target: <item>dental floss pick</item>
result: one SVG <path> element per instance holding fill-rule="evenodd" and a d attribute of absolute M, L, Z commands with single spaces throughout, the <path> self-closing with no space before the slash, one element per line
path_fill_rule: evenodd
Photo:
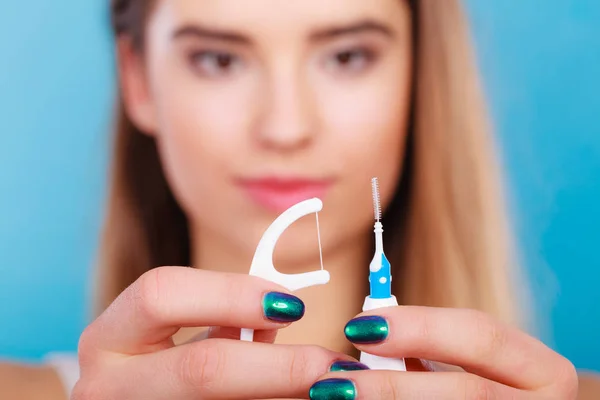
<path fill-rule="evenodd" d="M 391 266 L 384 253 L 383 246 L 383 226 L 380 221 L 381 217 L 381 206 L 378 182 L 377 177 L 371 180 L 375 218 L 374 231 L 376 240 L 375 253 L 369 267 L 370 296 L 367 296 L 363 305 L 363 311 L 369 311 L 383 307 L 398 306 L 397 298 L 391 293 L 391 284 L 392 280 L 391 271 Z M 360 362 L 366 365 L 373 370 L 383 370 L 406 371 L 406 367 L 404 359 L 387 358 L 374 355 L 361 351 Z"/>
<path fill-rule="evenodd" d="M 330 273 L 323 268 L 322 248 L 321 245 L 318 212 L 322 210 L 323 204 L 321 200 L 317 198 L 313 198 L 298 203 L 282 213 L 268 228 L 264 233 L 256 249 L 251 265 L 249 275 L 260 277 L 278 284 L 293 292 L 300 289 L 313 286 L 327 284 L 330 279 Z M 277 271 L 273 263 L 273 254 L 275 246 L 278 240 L 283 233 L 291 224 L 310 213 L 316 213 L 317 229 L 321 269 L 317 271 L 295 274 L 285 274 Z M 241 329 L 240 340 L 247 341 L 253 341 L 254 329 L 245 329 Z"/>

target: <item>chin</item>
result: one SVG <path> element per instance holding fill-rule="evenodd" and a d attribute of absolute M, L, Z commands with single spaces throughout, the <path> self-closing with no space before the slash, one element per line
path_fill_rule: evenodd
<path fill-rule="evenodd" d="M 277 269 L 283 272 L 305 272 L 321 268 L 318 235 L 316 220 L 314 215 L 310 215 L 296 222 L 285 231 L 279 239 L 275 247 L 274 256 L 274 262 Z"/>

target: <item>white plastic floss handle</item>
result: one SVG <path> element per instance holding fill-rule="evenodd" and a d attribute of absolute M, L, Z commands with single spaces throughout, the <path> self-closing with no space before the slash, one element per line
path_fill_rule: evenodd
<path fill-rule="evenodd" d="M 328 283 L 330 279 L 330 273 L 323 269 L 317 271 L 295 274 L 285 274 L 277 271 L 273 263 L 273 255 L 275 246 L 279 238 L 290 225 L 301 218 L 312 213 L 317 213 L 322 210 L 323 204 L 321 200 L 317 198 L 313 198 L 301 202 L 291 207 L 280 215 L 269 227 L 264 233 L 256 249 L 249 273 L 250 275 L 257 276 L 278 284 L 290 291 L 295 291 L 304 288 Z M 242 329 L 240 337 L 241 341 L 253 341 L 254 329 Z"/>
<path fill-rule="evenodd" d="M 366 365 L 373 370 L 383 370 L 402 371 L 406 371 L 406 365 L 404 359 L 387 358 L 374 355 L 362 351 L 360 357 L 360 362 Z M 374 299 L 369 296 L 365 298 L 365 301 L 363 305 L 363 311 L 370 311 L 376 309 L 385 307 L 398 306 L 397 298 L 393 294 L 390 298 L 380 299 Z"/>

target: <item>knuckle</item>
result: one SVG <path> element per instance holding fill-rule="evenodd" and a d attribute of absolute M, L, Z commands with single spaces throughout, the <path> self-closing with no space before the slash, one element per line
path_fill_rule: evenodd
<path fill-rule="evenodd" d="M 421 314 L 414 316 L 414 320 L 409 322 L 415 329 L 414 334 L 414 338 L 420 346 L 426 345 L 431 341 L 433 329 L 432 328 L 433 321 L 432 321 L 430 316 L 426 313 L 421 313 Z"/>
<path fill-rule="evenodd" d="M 97 352 L 94 343 L 95 343 L 93 331 L 95 326 L 91 325 L 85 328 L 80 337 L 78 343 L 78 356 L 80 365 L 82 368 L 95 362 Z"/>
<path fill-rule="evenodd" d="M 131 295 L 137 313 L 141 314 L 143 318 L 153 321 L 161 320 L 164 315 L 169 311 L 164 308 L 165 287 L 168 285 L 169 273 L 165 267 L 159 267 L 146 272 L 138 280 L 134 286 Z"/>
<path fill-rule="evenodd" d="M 225 315 L 235 315 L 239 309 L 243 308 L 241 302 L 245 299 L 249 298 L 245 292 L 245 285 L 240 285 L 238 279 L 226 279 L 223 283 L 223 290 L 220 292 L 224 294 L 216 300 L 221 302 L 219 309 L 224 311 Z"/>
<path fill-rule="evenodd" d="M 489 381 L 473 376 L 467 376 L 464 382 L 464 396 L 465 400 L 493 400 L 497 399 L 493 389 Z"/>
<path fill-rule="evenodd" d="M 99 400 L 105 398 L 106 393 L 102 391 L 100 385 L 96 385 L 88 381 L 80 379 L 75 385 L 72 391 L 70 399 L 73 400 Z"/>
<path fill-rule="evenodd" d="M 92 347 L 92 335 L 91 331 L 92 329 L 92 325 L 88 325 L 83 331 L 79 338 L 78 343 L 78 352 L 79 354 L 86 353 L 90 352 L 90 351 Z"/>
<path fill-rule="evenodd" d="M 507 336 L 507 331 L 502 327 L 492 318 L 488 315 L 479 311 L 470 311 L 470 317 L 475 321 L 475 325 L 477 329 L 477 333 L 474 351 L 477 358 L 483 359 L 495 357 L 506 345 L 508 339 Z"/>
<path fill-rule="evenodd" d="M 180 375 L 182 382 L 185 386 L 201 390 L 205 392 L 211 390 L 218 385 L 219 378 L 224 370 L 224 362 L 225 358 L 223 348 L 219 341 L 213 340 L 208 340 L 195 343 L 188 352 L 185 353 L 181 366 L 181 370 Z"/>
<path fill-rule="evenodd" d="M 305 384 L 311 384 L 320 376 L 327 372 L 323 368 L 324 365 L 328 365 L 332 362 L 332 358 L 326 350 L 318 346 L 309 345 L 300 347 L 289 348 L 286 355 L 282 358 L 287 368 L 282 368 L 282 371 L 287 371 L 283 377 L 287 385 L 296 389 L 302 388 Z"/>
<path fill-rule="evenodd" d="M 287 373 L 285 377 L 287 384 L 294 386 L 300 381 L 305 381 L 299 378 L 306 376 L 310 368 L 310 361 L 311 353 L 314 353 L 316 351 L 311 347 L 308 348 L 304 349 L 304 351 L 296 351 L 291 349 L 289 353 Z"/>
<path fill-rule="evenodd" d="M 555 382 L 561 399 L 567 399 L 569 400 L 576 399 L 579 391 L 579 379 L 577 371 L 573 363 L 563 357 L 558 367 L 557 376 Z"/>
<path fill-rule="evenodd" d="M 397 381 L 392 374 L 386 374 L 382 383 L 378 389 L 377 398 L 393 400 L 398 400 L 402 398 L 402 394 Z"/>

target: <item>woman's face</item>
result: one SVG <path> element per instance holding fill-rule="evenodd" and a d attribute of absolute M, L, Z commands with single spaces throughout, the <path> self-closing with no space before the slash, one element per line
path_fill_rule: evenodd
<path fill-rule="evenodd" d="M 134 121 L 157 140 L 168 179 L 178 200 L 189 216 L 193 230 L 201 235 L 220 238 L 241 254 L 251 255 L 266 227 L 283 211 L 299 201 L 316 196 L 323 200 L 324 207 L 320 215 L 321 236 L 325 252 L 363 237 L 373 225 L 370 179 L 378 176 L 384 207 L 392 198 L 401 170 L 411 86 L 411 30 L 410 9 L 404 0 L 314 0 L 292 1 L 270 0 L 158 0 L 148 21 L 143 62 L 122 63 L 126 103 Z M 305 218 L 284 235 L 278 249 L 290 262 L 317 256 L 315 218 Z"/>

